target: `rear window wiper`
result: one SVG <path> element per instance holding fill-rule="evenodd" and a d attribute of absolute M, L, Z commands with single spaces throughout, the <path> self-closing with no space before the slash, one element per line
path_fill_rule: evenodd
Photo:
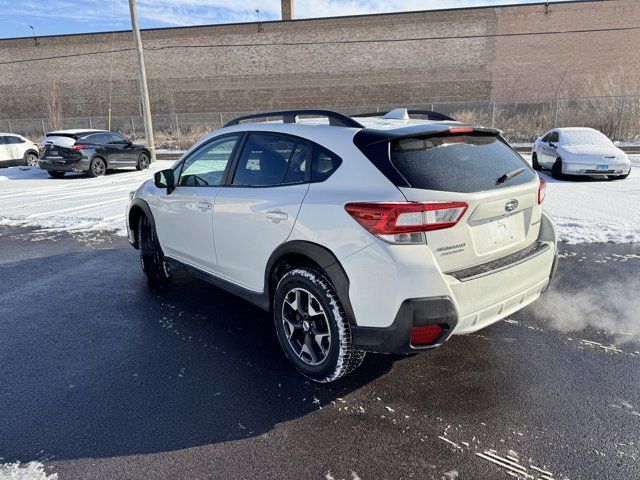
<path fill-rule="evenodd" d="M 496 180 L 496 185 L 502 184 L 503 183 L 507 181 L 526 170 L 526 168 L 522 167 L 518 168 L 501 176 Z"/>

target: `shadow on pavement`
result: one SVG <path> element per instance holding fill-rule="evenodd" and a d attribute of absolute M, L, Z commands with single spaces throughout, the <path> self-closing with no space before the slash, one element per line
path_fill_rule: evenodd
<path fill-rule="evenodd" d="M 160 294 L 149 291 L 138 267 L 135 251 L 119 249 L 74 253 L 0 264 L 2 318 L 0 325 L 0 376 L 3 386 L 0 392 L 0 454 L 7 459 L 28 461 L 43 455 L 54 455 L 57 460 L 85 457 L 104 457 L 176 450 L 259 435 L 279 424 L 316 411 L 320 407 L 388 372 L 394 358 L 381 355 L 369 358 L 360 372 L 332 385 L 317 385 L 305 380 L 287 362 L 277 342 L 269 315 L 245 302 L 192 277 L 181 275 L 168 290 Z"/>

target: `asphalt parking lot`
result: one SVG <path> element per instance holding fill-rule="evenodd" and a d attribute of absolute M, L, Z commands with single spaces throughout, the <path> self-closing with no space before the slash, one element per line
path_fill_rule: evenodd
<path fill-rule="evenodd" d="M 137 255 L 123 237 L 106 234 L 77 235 L 42 233 L 31 228 L 0 228 L 0 463 L 37 461 L 60 479 L 146 478 L 401 479 L 478 479 L 519 478 L 640 479 L 640 244 L 563 245 L 561 263 L 553 292 L 509 319 L 471 336 L 455 337 L 440 349 L 411 357 L 370 355 L 357 372 L 333 385 L 312 384 L 296 373 L 281 354 L 268 314 L 191 276 L 179 275 L 171 288 L 161 294 L 150 292 L 141 273 Z"/>

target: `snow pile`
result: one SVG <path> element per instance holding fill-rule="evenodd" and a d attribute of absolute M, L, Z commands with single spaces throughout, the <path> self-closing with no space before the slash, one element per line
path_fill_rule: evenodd
<path fill-rule="evenodd" d="M 628 179 L 613 181 L 592 179 L 582 177 L 560 181 L 554 180 L 546 171 L 540 175 L 547 180 L 547 190 L 544 205 L 555 221 L 560 239 L 571 243 L 610 242 L 619 243 L 627 243 L 640 242 L 640 155 L 629 155 L 632 162 L 632 171 Z"/>
<path fill-rule="evenodd" d="M 148 170 L 140 172 L 133 170 L 115 172 L 100 178 L 91 178 L 77 174 L 67 174 L 63 179 L 51 179 L 45 171 L 35 168 L 24 170 L 16 167 L 0 170 L 0 225 L 17 226 L 31 226 L 53 231 L 58 230 L 83 232 L 87 231 L 112 230 L 124 235 L 126 231 L 124 214 L 129 192 L 134 190 L 157 171 L 171 166 L 175 162 L 159 160 Z M 572 243 L 607 242 L 623 243 L 640 242 L 640 155 L 630 155 L 633 165 L 631 174 L 627 179 L 614 181 L 580 178 L 557 182 L 546 172 L 540 174 L 548 181 L 545 207 L 556 221 L 560 239 Z"/>
<path fill-rule="evenodd" d="M 135 190 L 145 181 L 151 178 L 155 172 L 173 165 L 174 161 L 157 161 L 152 164 L 150 169 L 142 171 L 130 170 L 117 171 L 98 178 L 92 178 L 78 174 L 68 174 L 61 179 L 52 179 L 45 171 L 38 168 L 22 169 L 14 167 L 0 170 L 0 225 L 11 226 L 31 226 L 53 231 L 59 230 L 72 231 L 114 230 L 123 235 L 127 233 L 124 214 L 129 192 Z"/>
<path fill-rule="evenodd" d="M 48 476 L 44 470 L 44 465 L 39 462 L 33 461 L 22 465 L 21 466 L 20 462 L 0 464 L 0 480 L 58 480 L 58 473 L 53 473 Z"/>

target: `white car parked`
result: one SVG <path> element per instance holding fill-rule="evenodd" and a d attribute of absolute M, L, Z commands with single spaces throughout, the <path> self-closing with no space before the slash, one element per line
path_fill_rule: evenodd
<path fill-rule="evenodd" d="M 532 165 L 535 170 L 550 169 L 553 177 L 559 179 L 566 175 L 606 176 L 613 179 L 623 179 L 628 177 L 631 169 L 631 163 L 628 157 L 622 150 L 615 146 L 611 140 L 599 131 L 589 128 L 557 128 L 551 130 L 535 141 L 532 151 Z"/>
<path fill-rule="evenodd" d="M 163 170 L 132 193 L 126 216 L 130 243 L 140 251 L 142 269 L 153 288 L 166 286 L 174 268 L 187 270 L 272 312 L 277 335 L 285 353 L 298 370 L 314 381 L 329 382 L 359 366 L 366 352 L 411 353 L 438 346 L 454 334 L 475 333 L 535 301 L 548 287 L 557 262 L 556 227 L 542 207 L 546 184 L 494 129 L 461 124 L 435 112 L 420 112 L 437 121 L 411 119 L 404 108 L 381 117 L 353 118 L 325 110 L 273 112 L 242 117 L 197 142 L 171 169 Z M 282 116 L 283 122 L 264 121 Z M 317 117 L 301 120 L 302 115 Z"/>
<path fill-rule="evenodd" d="M 36 144 L 26 138 L 16 134 L 8 133 L 0 133 L 0 167 L 4 167 L 25 165 L 38 167 L 38 148 Z"/>

